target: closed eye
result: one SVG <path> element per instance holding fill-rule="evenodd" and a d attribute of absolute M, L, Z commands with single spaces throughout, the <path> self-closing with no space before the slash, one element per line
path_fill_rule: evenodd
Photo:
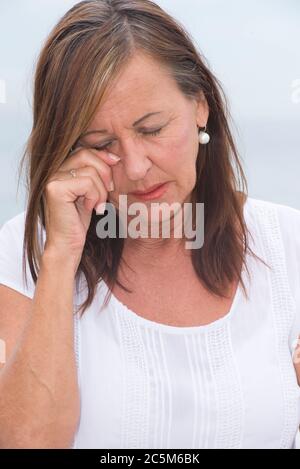
<path fill-rule="evenodd" d="M 143 134 L 155 136 L 159 134 L 162 129 L 161 127 L 160 129 L 158 129 L 154 131 L 147 132 L 143 132 Z"/>
<path fill-rule="evenodd" d="M 147 135 L 156 136 L 161 132 L 162 128 L 159 128 L 159 129 L 152 131 L 145 131 L 141 132 L 142 134 Z M 93 146 L 93 148 L 98 150 L 102 150 L 111 145 L 114 142 L 110 142 L 106 144 L 101 146 L 96 146 L 98 145 Z"/>

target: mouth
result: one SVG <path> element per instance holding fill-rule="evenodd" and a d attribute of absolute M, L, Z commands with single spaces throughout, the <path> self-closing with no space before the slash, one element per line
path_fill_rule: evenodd
<path fill-rule="evenodd" d="M 144 191 L 139 191 L 130 192 L 130 195 L 144 195 L 149 193 L 152 192 L 160 187 L 167 183 L 161 183 L 152 186 L 146 190 Z"/>
<path fill-rule="evenodd" d="M 130 196 L 131 195 L 147 200 L 160 197 L 167 189 L 169 183 L 168 182 L 164 183 L 157 184 L 144 191 L 138 191 L 130 192 Z"/>

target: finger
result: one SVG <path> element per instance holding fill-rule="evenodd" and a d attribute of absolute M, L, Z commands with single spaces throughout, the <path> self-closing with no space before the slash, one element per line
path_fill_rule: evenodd
<path fill-rule="evenodd" d="M 75 203 L 82 197 L 84 197 L 84 206 L 89 211 L 96 207 L 107 200 L 106 197 L 107 192 L 104 187 L 102 188 L 95 184 L 94 180 L 88 176 L 84 176 L 76 178 L 70 178 L 66 175 L 60 175 L 61 179 L 52 180 L 47 184 L 46 191 L 46 195 L 55 200 Z"/>
<path fill-rule="evenodd" d="M 113 153 L 106 150 L 99 150 L 95 148 L 91 147 L 79 147 L 72 151 L 72 152 L 68 158 L 69 159 L 76 155 L 80 153 L 89 153 L 93 154 L 97 157 L 102 159 L 103 161 L 109 165 L 114 165 L 118 163 L 121 159 L 118 155 L 116 155 Z"/>
<path fill-rule="evenodd" d="M 114 190 L 114 185 L 112 171 L 110 166 L 104 161 L 105 157 L 105 152 L 99 152 L 95 153 L 89 150 L 79 150 L 74 153 L 61 165 L 60 170 L 66 171 L 70 171 L 72 169 L 76 169 L 82 167 L 88 166 L 92 166 L 96 168 L 100 176 L 103 180 L 105 184 L 108 191 Z M 108 158 L 106 155 L 106 159 Z"/>
<path fill-rule="evenodd" d="M 72 177 L 69 171 L 59 171 L 56 175 L 56 180 L 62 180 L 75 179 L 73 180 L 79 179 L 83 177 L 90 177 L 97 188 L 101 197 L 100 202 L 104 200 L 106 201 L 108 197 L 108 192 L 105 186 L 103 181 L 94 167 L 89 166 L 85 167 L 76 169 L 76 177 Z"/>

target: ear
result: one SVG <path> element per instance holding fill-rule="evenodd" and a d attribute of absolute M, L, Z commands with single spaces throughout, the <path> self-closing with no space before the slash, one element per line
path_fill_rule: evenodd
<path fill-rule="evenodd" d="M 207 124 L 209 113 L 209 107 L 206 99 L 203 92 L 201 92 L 203 91 L 199 92 L 198 98 L 196 100 L 196 116 L 197 124 L 199 127 L 203 127 Z"/>

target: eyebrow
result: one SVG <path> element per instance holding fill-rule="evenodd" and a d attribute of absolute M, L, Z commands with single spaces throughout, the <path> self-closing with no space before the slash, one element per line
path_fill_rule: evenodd
<path fill-rule="evenodd" d="M 154 112 L 148 113 L 133 123 L 133 127 L 135 127 L 143 121 L 150 117 L 151 116 L 155 115 L 160 114 L 163 112 L 161 111 L 156 111 L 158 112 Z M 92 130 L 88 131 L 81 135 L 81 138 L 90 134 L 95 133 L 106 134 L 109 132 L 105 129 L 101 129 L 97 130 Z"/>

